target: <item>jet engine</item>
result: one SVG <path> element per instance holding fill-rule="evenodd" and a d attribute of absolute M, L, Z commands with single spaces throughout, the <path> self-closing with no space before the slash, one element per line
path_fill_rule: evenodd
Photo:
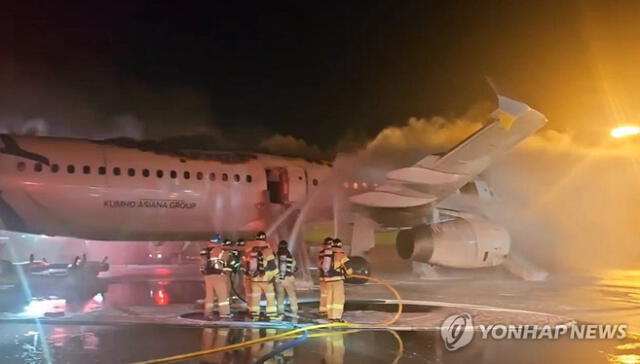
<path fill-rule="evenodd" d="M 476 268 L 496 266 L 502 263 L 510 251 L 510 237 L 506 229 L 493 223 L 482 217 L 474 215 L 466 215 L 456 219 L 434 224 L 420 226 L 398 232 L 396 240 L 396 249 L 401 258 L 442 266 L 456 268 Z"/>

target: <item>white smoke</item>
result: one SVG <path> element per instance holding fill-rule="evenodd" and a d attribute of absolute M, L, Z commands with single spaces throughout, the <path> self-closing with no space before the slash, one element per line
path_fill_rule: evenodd
<path fill-rule="evenodd" d="M 276 134 L 260 142 L 259 148 L 269 153 L 282 155 L 293 156 L 317 160 L 327 158 L 327 154 L 320 151 L 318 147 L 314 145 L 309 145 L 306 141 L 287 135 Z"/>
<path fill-rule="evenodd" d="M 123 137 L 137 139 L 142 139 L 144 136 L 144 130 L 141 122 L 134 116 L 130 114 L 124 114 L 116 116 L 107 123 L 100 125 L 75 125 L 66 121 L 62 121 L 54 122 L 41 117 L 23 120 L 21 119 L 10 119 L 0 120 L 0 133 L 7 133 L 19 135 L 49 136 L 60 137 L 68 137 L 92 139 L 103 139 Z"/>
<path fill-rule="evenodd" d="M 487 171 L 486 176 L 500 198 L 503 209 L 495 211 L 498 220 L 511 229 L 519 248 L 540 261 L 558 270 L 585 270 L 635 265 L 640 257 L 640 246 L 637 239 L 640 234 L 640 225 L 634 221 L 640 212 L 640 170 L 639 166 L 640 148 L 635 142 L 609 142 L 599 146 L 586 145 L 573 141 L 571 135 L 547 131 L 530 138 Z"/>
<path fill-rule="evenodd" d="M 515 250 L 548 269 L 555 270 L 584 270 L 632 265 L 640 261 L 640 225 L 636 221 L 640 213 L 640 147 L 636 141 L 623 142 L 611 140 L 603 145 L 591 145 L 575 141 L 571 132 L 562 132 L 546 129 L 526 140 L 501 159 L 496 161 L 483 175 L 497 195 L 497 201 L 482 207 L 487 215 L 510 230 Z M 350 171 L 357 165 L 361 170 L 363 164 L 378 167 L 370 169 L 368 176 L 378 178 L 387 170 L 413 164 L 426 155 L 436 152 L 444 152 L 482 126 L 479 121 L 462 118 L 449 120 L 439 117 L 428 119 L 410 119 L 405 126 L 385 128 L 358 155 L 357 159 L 342 159 L 349 164 L 341 170 Z"/>

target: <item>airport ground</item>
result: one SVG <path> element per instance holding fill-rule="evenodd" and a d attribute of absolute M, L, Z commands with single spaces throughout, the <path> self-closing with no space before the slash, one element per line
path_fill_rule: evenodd
<path fill-rule="evenodd" d="M 606 271 L 580 275 L 553 274 L 545 282 L 526 282 L 500 269 L 465 271 L 439 271 L 437 275 L 425 280 L 412 276 L 410 263 L 397 258 L 391 247 L 382 245 L 371 253 L 374 277 L 382 278 L 397 288 L 403 298 L 405 312 L 391 328 L 342 332 L 310 338 L 269 362 L 328 363 L 372 362 L 461 363 L 473 362 L 502 363 L 558 363 L 571 362 L 594 363 L 633 363 L 640 361 L 640 343 L 636 335 L 640 330 L 639 300 L 640 294 L 640 271 L 628 270 Z M 208 322 L 198 319 L 198 301 L 203 295 L 203 286 L 195 264 L 181 266 L 160 265 L 115 266 L 98 279 L 72 283 L 36 282 L 32 288 L 40 296 L 53 296 L 55 292 L 64 299 L 33 300 L 23 309 L 2 308 L 0 315 L 0 362 L 7 363 L 126 363 L 203 350 L 275 334 L 291 328 L 291 324 L 254 326 L 239 315 L 233 323 Z M 451 314 L 469 312 L 475 324 L 563 324 L 576 322 L 629 324 L 628 337 L 623 340 L 502 340 L 481 339 L 478 332 L 469 345 L 456 351 L 447 351 L 439 332 L 442 321 Z M 350 322 L 371 323 L 384 321 L 394 314 L 396 307 L 391 293 L 381 284 L 348 285 L 345 319 Z M 288 341 L 277 341 L 183 361 L 197 363 L 251 363 Z M 312 317 L 317 306 L 317 286 L 310 290 L 301 290 L 303 316 Z M 239 301 L 234 307 L 241 312 L 243 306 Z M 11 306 L 7 299 L 2 305 Z"/>

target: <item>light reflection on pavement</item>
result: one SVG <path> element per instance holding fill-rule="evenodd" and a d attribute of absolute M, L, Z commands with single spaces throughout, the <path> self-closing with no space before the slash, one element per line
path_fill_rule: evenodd
<path fill-rule="evenodd" d="M 637 333 L 640 326 L 639 304 L 640 290 L 640 270 L 609 270 L 581 276 L 552 276 L 547 282 L 529 282 L 491 272 L 447 279 L 421 281 L 408 279 L 406 275 L 380 273 L 380 277 L 389 279 L 399 289 L 402 299 L 480 305 L 557 314 L 588 322 L 629 324 L 632 331 Z M 276 329 L 251 329 L 175 328 L 140 325 L 134 326 L 44 325 L 45 334 L 55 361 L 72 363 L 99 362 L 123 362 L 147 359 L 218 346 L 223 342 L 239 342 L 255 336 L 273 335 Z M 525 342 L 478 340 L 457 352 L 447 352 L 437 332 L 400 332 L 405 346 L 402 362 L 589 362 L 640 363 L 640 343 L 634 337 L 623 341 L 529 341 Z M 196 275 L 185 281 L 168 281 L 164 278 L 131 282 L 121 278 L 119 283 L 112 282 L 104 294 L 99 293 L 83 301 L 66 299 L 63 310 L 69 315 L 94 314 L 102 310 L 113 310 L 133 320 L 141 312 L 171 316 L 173 308 L 191 305 L 202 296 L 202 287 Z M 352 362 L 362 360 L 369 362 L 389 362 L 393 360 L 397 346 L 392 336 L 383 332 L 364 332 L 333 339 L 312 339 L 293 350 L 294 361 L 303 362 Z M 0 362 L 42 362 L 42 350 L 38 347 L 37 332 L 32 324 L 3 322 L 0 326 Z M 199 362 L 251 362 L 274 346 L 263 346 L 194 361 Z M 348 286 L 348 299 L 392 298 L 382 286 L 370 284 L 362 286 Z M 17 315 L 29 316 L 40 315 L 36 311 L 51 311 L 60 306 L 59 299 L 27 304 L 28 309 Z M 301 295 L 314 296 L 316 291 Z M 286 360 L 290 361 L 292 353 L 288 353 Z M 428 313 L 415 314 L 428 317 Z"/>

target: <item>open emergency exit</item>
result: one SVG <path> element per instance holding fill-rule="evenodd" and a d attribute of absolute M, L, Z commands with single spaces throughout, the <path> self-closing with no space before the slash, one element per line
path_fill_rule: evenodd
<path fill-rule="evenodd" d="M 291 166 L 289 167 L 279 167 L 266 169 L 267 190 L 268 194 L 269 202 L 279 204 L 283 204 L 292 203 L 304 200 L 307 194 L 307 180 L 306 171 L 300 167 Z"/>

